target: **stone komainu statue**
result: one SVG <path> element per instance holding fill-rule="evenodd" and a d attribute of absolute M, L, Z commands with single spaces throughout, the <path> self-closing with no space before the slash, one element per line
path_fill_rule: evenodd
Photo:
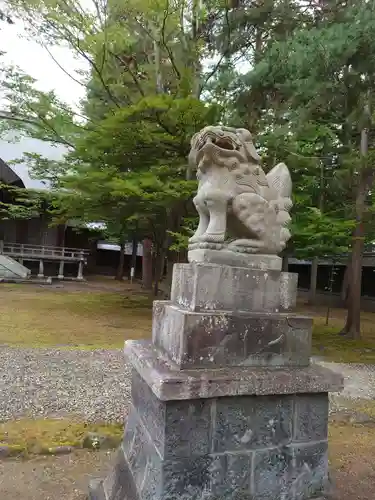
<path fill-rule="evenodd" d="M 199 224 L 195 233 L 190 239 L 189 249 L 203 248 L 222 249 L 248 253 L 277 254 L 283 249 L 291 235 L 287 226 L 290 220 L 289 212 L 292 206 L 291 196 L 292 184 L 289 170 L 285 164 L 279 163 L 266 175 L 260 165 L 260 158 L 255 149 L 250 131 L 243 129 L 237 129 L 220 126 L 207 126 L 192 137 L 189 159 L 196 169 L 199 182 L 197 194 L 193 200 L 199 215 Z"/>

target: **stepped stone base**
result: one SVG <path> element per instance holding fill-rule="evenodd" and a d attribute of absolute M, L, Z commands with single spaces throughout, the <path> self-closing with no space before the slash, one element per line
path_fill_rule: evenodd
<path fill-rule="evenodd" d="M 131 364 L 149 386 L 154 394 L 163 401 L 174 400 L 219 397 L 241 395 L 254 395 L 259 396 L 277 394 L 322 393 L 332 391 L 340 391 L 342 387 L 342 376 L 318 365 L 313 364 L 303 368 L 290 367 L 281 369 L 262 367 L 236 367 L 205 369 L 180 370 L 178 366 L 170 360 L 168 356 L 148 341 L 126 341 L 125 353 Z"/>
<path fill-rule="evenodd" d="M 232 387 L 223 381 L 220 388 L 216 385 L 217 397 L 207 386 L 204 391 L 195 389 L 190 372 L 184 372 L 174 379 L 173 391 L 165 389 L 167 372 L 173 378 L 173 367 L 156 361 L 157 356 L 151 354 L 145 360 L 145 351 L 152 348 L 146 344 L 137 351 L 132 341 L 130 359 L 138 358 L 138 365 L 132 376 L 132 404 L 122 446 L 119 452 L 114 472 L 102 483 L 93 487 L 90 500 L 148 500 L 155 499 L 176 500 L 180 498 L 222 500 L 229 498 L 245 500 L 304 500 L 322 496 L 327 486 L 328 462 L 327 454 L 328 388 L 337 388 L 341 378 L 316 366 L 283 372 L 273 371 L 285 383 L 280 385 L 268 370 L 255 370 L 253 380 L 247 379 L 247 391 L 238 377 L 237 392 L 248 392 L 252 395 L 233 395 Z M 201 378 L 215 386 L 212 374 L 202 370 Z M 300 387 L 294 380 L 302 380 Z M 254 396 L 255 392 L 268 394 Z M 185 385 L 180 381 L 185 377 Z M 318 392 L 302 392 L 308 390 Z"/>
<path fill-rule="evenodd" d="M 310 318 L 279 312 L 283 304 L 292 305 L 295 300 L 296 275 L 278 271 L 231 267 L 208 263 L 176 264 L 170 301 L 156 301 L 154 305 L 152 341 L 127 341 L 124 352 L 132 366 L 132 402 L 124 436 L 113 471 L 104 481 L 94 482 L 90 488 L 90 500 L 317 500 L 323 498 L 328 488 L 327 428 L 328 418 L 328 392 L 342 390 L 342 380 L 340 376 L 310 362 L 312 322 Z"/>
<path fill-rule="evenodd" d="M 174 265 L 171 295 L 171 301 L 179 307 L 193 311 L 216 310 L 251 312 L 277 312 L 281 309 L 289 309 L 295 306 L 297 290 L 298 274 L 269 270 L 265 271 L 240 267 L 222 266 L 215 264 L 189 263 L 191 264 L 178 264 Z"/>
<path fill-rule="evenodd" d="M 189 246 L 188 257 L 189 262 L 193 263 L 216 264 L 223 266 L 245 267 L 250 269 L 271 270 L 281 271 L 282 265 L 282 259 L 276 255 L 272 255 L 252 254 L 236 251 L 227 247 L 219 250 L 210 248 L 199 248 L 199 243 L 197 248 L 193 248 L 194 244 Z"/>
<path fill-rule="evenodd" d="M 309 353 L 311 338 L 312 318 L 288 314 L 266 313 L 234 313 L 223 311 L 210 311 L 194 312 L 182 309 L 167 301 L 155 301 L 153 313 L 153 343 L 168 353 L 169 357 L 182 368 L 206 368 L 243 365 L 248 366 L 307 366 L 309 362 Z"/>

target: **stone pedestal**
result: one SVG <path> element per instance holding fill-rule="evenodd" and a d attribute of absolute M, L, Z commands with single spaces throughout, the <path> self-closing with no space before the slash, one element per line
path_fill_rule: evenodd
<path fill-rule="evenodd" d="M 154 302 L 152 341 L 131 341 L 126 343 L 125 352 L 133 368 L 132 381 L 132 403 L 123 440 L 113 472 L 104 480 L 91 485 L 90 500 L 307 500 L 325 497 L 328 471 L 327 446 L 328 392 L 342 390 L 341 377 L 310 363 L 312 319 L 280 311 L 294 303 L 296 294 L 296 276 L 276 270 L 231 267 L 208 263 L 192 263 L 175 265 L 171 300 Z"/>

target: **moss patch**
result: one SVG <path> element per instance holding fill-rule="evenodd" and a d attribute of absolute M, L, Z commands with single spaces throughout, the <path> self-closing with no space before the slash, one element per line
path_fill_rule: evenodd
<path fill-rule="evenodd" d="M 151 322 L 152 298 L 146 295 L 123 293 L 120 289 L 117 293 L 110 292 L 83 290 L 64 290 L 43 288 L 26 285 L 8 285 L 0 287 L 0 344 L 14 346 L 28 346 L 37 347 L 64 346 L 68 348 L 121 348 L 125 339 L 147 338 L 151 335 Z"/>
<path fill-rule="evenodd" d="M 94 449 L 101 446 L 87 446 L 88 437 L 95 435 L 100 436 L 100 443 L 105 442 L 107 447 L 116 447 L 121 441 L 123 434 L 123 426 L 119 424 L 87 424 L 68 420 L 56 419 L 41 419 L 33 420 L 24 419 L 20 420 L 5 422 L 0 424 L 0 448 L 11 451 L 8 455 L 50 454 L 55 452 L 63 451 L 70 447 L 75 448 L 89 447 Z"/>

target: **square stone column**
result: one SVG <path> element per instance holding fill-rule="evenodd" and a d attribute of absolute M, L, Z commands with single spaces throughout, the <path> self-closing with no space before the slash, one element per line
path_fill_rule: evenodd
<path fill-rule="evenodd" d="M 132 402 L 123 440 L 113 471 L 105 480 L 91 484 L 90 500 L 305 500 L 323 498 L 326 490 L 328 474 L 327 441 L 328 410 L 328 392 L 342 389 L 342 377 L 310 363 L 312 319 L 284 311 L 287 306 L 296 302 L 296 276 L 276 270 L 266 270 L 201 263 L 175 265 L 170 301 L 154 302 L 152 341 L 127 341 L 124 352 L 132 366 Z"/>

